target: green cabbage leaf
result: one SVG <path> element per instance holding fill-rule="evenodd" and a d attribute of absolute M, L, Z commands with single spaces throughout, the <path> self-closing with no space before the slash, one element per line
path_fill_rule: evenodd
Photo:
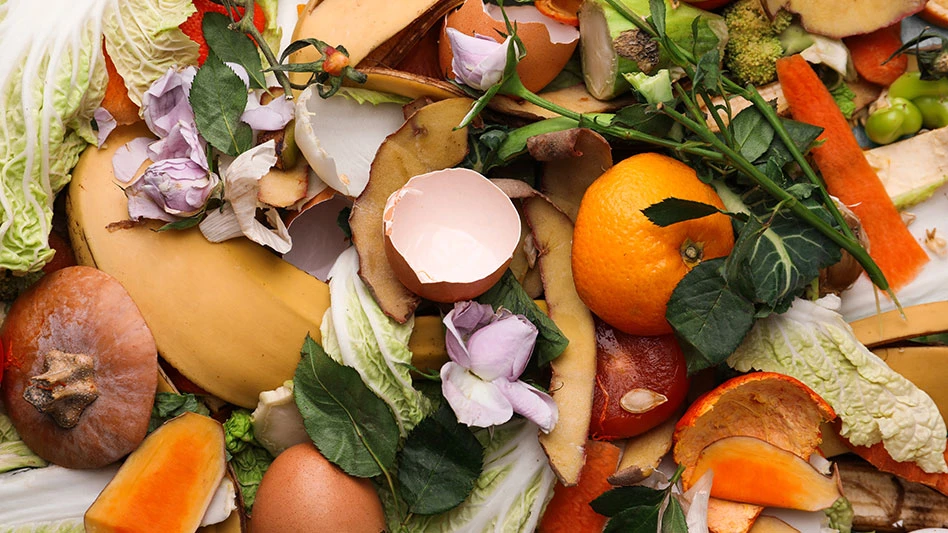
<path fill-rule="evenodd" d="M 141 105 L 141 99 L 152 83 L 166 73 L 169 68 L 181 67 L 197 64 L 199 47 L 178 28 L 196 9 L 191 0 L 112 0 L 106 12 L 102 31 L 105 38 L 106 49 L 128 90 L 128 96 L 136 104 Z"/>
<path fill-rule="evenodd" d="M 478 431 L 476 435 L 485 447 L 482 472 L 475 482 L 474 489 L 462 503 L 448 512 L 428 516 L 413 514 L 406 519 L 395 513 L 391 493 L 383 489 L 379 489 L 391 530 L 406 533 L 421 533 L 451 531 L 535 532 L 543 510 L 552 495 L 556 479 L 538 439 L 538 426 L 524 419 L 517 418 L 501 426 Z"/>
<path fill-rule="evenodd" d="M 413 319 L 401 325 L 385 315 L 358 274 L 359 260 L 355 248 L 349 248 L 339 256 L 329 273 L 330 298 L 333 304 L 326 312 L 320 330 L 324 350 L 337 363 L 353 368 L 358 372 L 366 386 L 389 406 L 394 414 L 403 437 L 433 409 L 430 400 L 413 386 L 411 372 L 412 355 L 407 345 L 413 329 Z"/>
<path fill-rule="evenodd" d="M 53 253 L 48 244 L 54 196 L 71 180 L 71 171 L 85 145 L 95 139 L 91 125 L 93 114 L 104 94 L 106 73 L 101 54 L 100 20 L 106 0 L 91 0 L 80 2 L 35 2 L 28 0 L 0 1 L 0 110 L 3 121 L 0 129 L 0 268 L 18 272 L 36 272 L 52 258 Z"/>
<path fill-rule="evenodd" d="M 860 343 L 847 323 L 838 312 L 840 298 L 830 295 L 816 302 L 797 298 L 787 312 L 758 320 L 739 348 L 726 361 L 736 370 L 744 372 L 754 369 L 781 373 L 797 378 L 815 391 L 831 405 L 841 420 L 841 435 L 857 446 L 869 446 L 881 442 L 894 460 L 902 462 L 914 462 L 926 472 L 948 472 L 944 454 L 946 447 L 946 425 L 932 398 L 907 379 L 887 366 L 885 362 Z"/>

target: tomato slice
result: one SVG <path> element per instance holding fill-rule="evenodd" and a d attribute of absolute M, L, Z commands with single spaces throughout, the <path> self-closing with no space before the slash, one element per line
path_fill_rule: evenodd
<path fill-rule="evenodd" d="M 591 438 L 599 440 L 610 440 L 631 437 L 645 432 L 673 416 L 685 399 L 689 384 L 685 359 L 677 340 L 671 335 L 648 337 L 627 334 L 613 328 L 604 322 L 597 320 L 596 329 L 597 351 L 597 373 L 590 433 Z"/>

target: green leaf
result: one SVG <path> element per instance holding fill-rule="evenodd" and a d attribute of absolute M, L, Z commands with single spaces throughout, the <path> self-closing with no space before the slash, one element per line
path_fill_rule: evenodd
<path fill-rule="evenodd" d="M 651 21 L 660 39 L 664 37 L 666 33 L 666 8 L 664 0 L 649 0 L 649 6 Z"/>
<path fill-rule="evenodd" d="M 651 505 L 647 506 L 638 506 L 629 508 L 617 514 L 610 519 L 603 530 L 603 533 L 655 533 L 658 529 L 658 522 L 660 506 L 656 505 Z"/>
<path fill-rule="evenodd" d="M 232 468 L 240 489 L 240 493 L 244 506 L 248 512 L 252 510 L 257 491 L 264 475 L 274 458 L 266 449 L 255 444 L 246 447 L 232 456 L 228 462 Z"/>
<path fill-rule="evenodd" d="M 265 88 L 267 84 L 262 69 L 260 55 L 255 44 L 247 35 L 228 28 L 233 21 L 227 16 L 219 13 L 209 12 L 203 16 L 202 27 L 203 34 L 209 48 L 221 61 L 239 64 L 245 69 L 249 77 L 251 88 Z"/>
<path fill-rule="evenodd" d="M 662 516 L 661 533 L 688 533 L 688 528 L 685 515 L 681 505 L 678 499 L 674 497 L 670 497 L 666 508 Z"/>
<path fill-rule="evenodd" d="M 823 128 L 785 118 L 781 118 L 780 121 L 799 150 L 804 152 L 812 146 L 818 136 L 822 133 Z M 776 164 L 781 167 L 794 159 L 780 137 L 775 137 L 773 141 L 762 159 L 767 160 L 773 159 Z"/>
<path fill-rule="evenodd" d="M 643 214 L 654 224 L 663 227 L 669 226 L 684 221 L 702 218 L 717 213 L 722 212 L 716 207 L 700 202 L 676 198 L 667 198 L 642 210 Z"/>
<path fill-rule="evenodd" d="M 393 103 L 403 105 L 407 104 L 411 102 L 411 98 L 391 93 L 383 92 L 357 87 L 341 87 L 336 93 L 359 104 L 369 103 L 374 105 L 378 105 L 386 103 Z"/>
<path fill-rule="evenodd" d="M 701 262 L 687 274 L 675 288 L 668 303 L 666 317 L 672 326 L 685 353 L 689 374 L 721 363 L 736 349 L 753 325 L 755 313 L 754 304 L 728 286 L 722 271 L 724 257 Z"/>
<path fill-rule="evenodd" d="M 623 486 L 614 488 L 600 495 L 590 503 L 594 511 L 602 515 L 612 517 L 629 508 L 630 504 L 637 506 L 659 505 L 666 495 L 666 491 L 642 486 Z"/>
<path fill-rule="evenodd" d="M 627 127 L 648 134 L 663 137 L 669 133 L 675 123 L 673 119 L 655 109 L 655 107 L 647 104 L 631 104 L 620 109 L 612 119 L 611 125 Z"/>
<path fill-rule="evenodd" d="M 204 64 L 195 75 L 189 97 L 195 116 L 195 122 L 201 135 L 214 147 L 231 156 L 236 156 L 253 146 L 253 133 L 250 126 L 239 120 L 247 104 L 248 94 L 242 80 L 214 54 L 209 54 Z"/>
<path fill-rule="evenodd" d="M 781 312 L 787 308 L 795 297 L 802 293 L 805 287 L 818 277 L 820 269 L 836 263 L 841 257 L 840 247 L 826 236 L 785 209 L 774 210 L 774 202 L 759 193 L 749 207 L 754 214 L 739 230 L 739 234 L 732 257 L 740 257 L 740 267 L 727 278 L 733 282 L 739 280 L 743 287 L 742 291 L 747 298 L 777 312 Z M 832 225 L 831 215 L 813 199 L 802 201 L 805 206 Z"/>
<path fill-rule="evenodd" d="M 472 431 L 466 426 L 459 423 L 449 405 L 445 402 L 437 411 L 417 425 L 409 435 L 399 457 L 398 479 L 402 489 L 401 493 L 408 505 L 411 512 L 418 514 L 436 514 L 450 510 L 464 501 L 474 488 L 475 482 L 481 473 L 483 449 Z"/>
<path fill-rule="evenodd" d="M 336 220 L 337 225 L 343 233 L 346 239 L 351 239 L 352 235 L 352 231 L 349 223 L 349 219 L 352 209 L 347 206 L 340 210 Z"/>
<path fill-rule="evenodd" d="M 303 419 L 306 431 L 322 454 L 349 474 L 358 477 L 371 477 L 379 475 L 393 467 L 399 438 L 398 426 L 389 407 L 366 387 L 356 370 L 334 362 L 313 339 L 307 336 L 301 351 L 302 358 L 294 375 L 294 396 Z"/>
<path fill-rule="evenodd" d="M 477 299 L 478 302 L 489 304 L 496 310 L 502 307 L 516 314 L 522 314 L 535 325 L 539 330 L 534 351 L 534 356 L 540 366 L 545 365 L 560 355 L 565 349 L 569 342 L 553 321 L 545 314 L 527 294 L 512 272 L 508 269 L 500 281 Z"/>
<path fill-rule="evenodd" d="M 180 394 L 165 392 L 158 392 L 155 397 L 148 429 L 149 434 L 163 423 L 168 420 L 186 412 L 192 412 L 207 416 L 210 414 L 208 408 L 193 394 Z"/>
<path fill-rule="evenodd" d="M 752 106 L 738 113 L 733 119 L 728 126 L 732 133 L 740 153 L 749 161 L 754 161 L 767 152 L 775 136 L 774 130 L 760 111 Z"/>

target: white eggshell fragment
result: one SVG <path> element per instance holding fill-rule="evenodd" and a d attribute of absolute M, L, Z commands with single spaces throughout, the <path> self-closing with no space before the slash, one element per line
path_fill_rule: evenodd
<path fill-rule="evenodd" d="M 319 96 L 316 84 L 312 85 L 303 91 L 297 100 L 295 114 L 295 138 L 301 152 L 320 179 L 337 191 L 347 196 L 356 197 L 362 192 L 368 181 L 371 164 L 379 147 L 386 137 L 400 128 L 405 121 L 401 105 L 390 103 L 377 104 L 361 103 L 339 95 L 326 99 Z"/>
<path fill-rule="evenodd" d="M 520 215 L 510 199 L 492 182 L 477 172 L 466 169 L 446 169 L 415 176 L 389 197 L 384 210 L 383 221 L 387 255 L 399 280 L 408 288 L 422 297 L 439 302 L 454 302 L 473 298 L 483 293 L 498 281 L 509 264 L 520 239 Z"/>

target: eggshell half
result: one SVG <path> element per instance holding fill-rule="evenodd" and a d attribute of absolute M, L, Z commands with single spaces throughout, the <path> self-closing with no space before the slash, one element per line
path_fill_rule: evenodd
<path fill-rule="evenodd" d="M 520 62 L 517 70 L 523 84 L 529 90 L 535 92 L 540 90 L 556 77 L 570 59 L 578 43 L 579 33 L 576 28 L 557 22 L 541 13 L 533 6 L 505 7 L 506 15 L 517 24 L 517 33 L 526 48 L 526 55 Z M 460 8 L 446 17 L 439 44 L 439 59 L 442 71 L 447 78 L 454 79 L 452 68 L 453 52 L 445 29 L 450 27 L 468 35 L 477 34 L 490 37 L 501 43 L 504 39 L 499 33 L 506 34 L 507 30 L 498 6 L 492 5 L 484 6 L 482 0 L 466 0 Z"/>
<path fill-rule="evenodd" d="M 503 191 L 479 173 L 466 169 L 446 169 L 415 176 L 389 197 L 383 215 L 386 254 L 399 280 L 410 290 L 427 299 L 447 303 L 470 299 L 483 293 L 498 281 L 509 264 L 520 239 L 520 219 L 517 209 Z"/>

